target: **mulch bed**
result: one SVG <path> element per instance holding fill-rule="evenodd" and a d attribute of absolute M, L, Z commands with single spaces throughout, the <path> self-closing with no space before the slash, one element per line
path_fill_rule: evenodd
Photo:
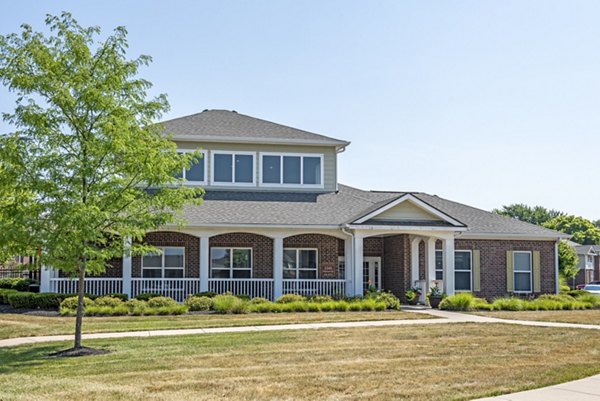
<path fill-rule="evenodd" d="M 13 308 L 9 305 L 0 304 L 0 313 L 22 314 L 31 315 L 43 316 L 47 317 L 60 316 L 58 311 L 54 310 L 32 309 L 17 309 Z"/>
<path fill-rule="evenodd" d="M 97 349 L 86 347 L 76 348 L 72 348 L 65 350 L 60 351 L 49 354 L 50 357 L 60 358 L 63 357 L 76 357 L 87 356 L 102 355 L 110 353 L 112 351 L 101 349 Z"/>

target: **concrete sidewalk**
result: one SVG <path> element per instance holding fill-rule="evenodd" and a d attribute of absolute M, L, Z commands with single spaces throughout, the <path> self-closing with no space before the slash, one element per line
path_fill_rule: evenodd
<path fill-rule="evenodd" d="M 596 375 L 588 378 L 537 389 L 499 396 L 480 399 L 474 401 L 600 401 L 600 375 Z"/>

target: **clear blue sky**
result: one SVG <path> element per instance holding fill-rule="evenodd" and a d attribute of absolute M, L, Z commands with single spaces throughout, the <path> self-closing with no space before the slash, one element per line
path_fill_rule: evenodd
<path fill-rule="evenodd" d="M 352 145 L 340 157 L 340 182 L 362 188 L 428 192 L 488 210 L 509 203 L 537 204 L 594 219 L 600 218 L 600 1 L 396 1 L 124 1 L 79 2 L 4 1 L 0 15 L 0 34 L 15 32 L 23 21 L 43 30 L 44 14 L 68 10 L 84 25 L 100 25 L 105 33 L 119 25 L 128 27 L 131 55 L 151 54 L 155 62 L 141 73 L 155 84 L 154 92 L 167 92 L 172 108 L 168 118 L 195 113 L 207 108 L 233 109 L 242 113 L 351 141 Z M 13 103 L 5 89 L 0 89 L 0 111 L 11 110 Z"/>

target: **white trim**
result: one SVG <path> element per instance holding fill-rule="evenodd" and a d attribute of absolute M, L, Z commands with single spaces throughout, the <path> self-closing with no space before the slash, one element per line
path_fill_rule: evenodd
<path fill-rule="evenodd" d="M 470 233 L 467 231 L 461 235 L 461 239 L 471 239 L 494 240 L 519 239 L 525 240 L 544 241 L 555 240 L 560 239 L 571 238 L 571 236 L 569 235 L 558 233 L 546 234 L 548 235 L 540 234 L 531 235 L 527 234 L 512 234 L 490 233 Z"/>
<path fill-rule="evenodd" d="M 294 270 L 297 276 L 293 279 L 283 277 L 283 280 L 319 280 L 319 252 L 318 248 L 302 247 L 283 247 L 283 256 L 286 250 L 292 250 L 296 251 L 296 265 L 294 269 L 285 268 L 287 267 L 283 263 L 283 267 L 282 271 L 285 272 L 285 270 Z M 316 265 L 315 269 L 305 268 L 299 268 L 298 265 L 300 260 L 299 256 L 299 252 L 304 250 L 309 251 L 315 251 L 315 255 Z M 311 271 L 315 270 L 316 274 L 314 279 L 300 278 L 298 274 L 300 270 L 305 271 Z"/>
<path fill-rule="evenodd" d="M 324 154 L 310 153 L 297 153 L 275 152 L 258 152 L 259 164 L 259 179 L 258 186 L 268 188 L 315 188 L 320 189 L 324 188 Z M 280 159 L 280 183 L 263 183 L 263 156 L 278 156 Z M 300 157 L 300 184 L 295 184 L 283 183 L 284 169 L 283 157 Z M 304 184 L 304 157 L 312 157 L 320 159 L 320 180 L 321 184 Z"/>
<path fill-rule="evenodd" d="M 517 273 L 522 274 L 527 273 L 527 271 L 519 270 L 518 272 L 516 269 L 515 256 L 519 253 L 524 253 L 529 255 L 530 268 L 529 272 L 529 283 L 530 291 L 520 291 L 514 290 L 513 292 L 517 294 L 529 294 L 533 293 L 533 264 L 532 251 L 523 251 L 519 250 L 512 252 L 513 264 L 513 285 L 516 289 L 516 283 L 515 276 Z"/>
<path fill-rule="evenodd" d="M 204 181 L 193 181 L 187 180 L 186 175 L 186 170 L 187 169 L 183 168 L 182 176 L 184 180 L 185 185 L 195 186 L 196 185 L 207 185 L 208 181 L 207 158 L 208 151 L 201 149 L 196 150 L 192 149 L 182 149 L 178 148 L 176 153 L 191 153 L 198 152 L 203 155 L 199 162 L 203 163 L 204 173 Z"/>
<path fill-rule="evenodd" d="M 210 184 L 214 186 L 229 186 L 252 187 L 256 186 L 256 152 L 248 151 L 238 151 L 216 150 L 210 150 L 210 164 L 211 168 L 210 177 Z M 235 171 L 235 155 L 245 155 L 252 156 L 252 183 L 244 183 L 235 182 L 236 178 Z M 216 155 L 231 155 L 232 157 L 231 170 L 232 168 L 232 181 L 230 182 L 215 181 L 214 174 L 215 176 L 215 161 Z"/>
<path fill-rule="evenodd" d="M 220 246 L 212 246 L 209 250 L 209 279 L 221 280 L 225 278 L 214 277 L 212 276 L 213 270 L 225 271 L 229 271 L 229 279 L 236 279 L 236 280 L 253 278 L 253 266 L 254 262 L 253 255 L 253 247 Z M 213 250 L 216 249 L 230 250 L 230 264 L 229 268 L 221 267 L 213 267 L 212 263 L 213 259 Z M 250 250 L 250 268 L 234 268 L 233 264 L 234 250 Z M 250 277 L 246 278 L 239 278 L 233 277 L 233 271 L 250 271 Z"/>
<path fill-rule="evenodd" d="M 472 250 L 468 250 L 456 249 L 454 251 L 455 262 L 454 273 L 455 277 L 454 278 L 455 292 L 473 292 L 473 263 Z M 460 290 L 456 289 L 456 274 L 457 272 L 466 273 L 464 272 L 469 272 L 470 278 L 469 282 L 471 287 L 467 290 Z M 470 270 L 463 270 L 465 269 L 458 270 L 456 267 L 456 254 L 459 253 L 469 253 L 470 266 Z"/>
<path fill-rule="evenodd" d="M 352 224 L 348 224 L 346 227 L 350 229 L 358 230 L 399 231 L 406 232 L 410 231 L 445 232 L 458 232 L 465 231 L 469 228 L 463 227 L 451 227 L 445 226 L 441 227 L 431 226 L 405 226 L 383 225 L 368 225 Z"/>
<path fill-rule="evenodd" d="M 185 247 L 175 246 L 158 246 L 155 248 L 163 250 L 160 254 L 161 258 L 161 267 L 144 267 L 144 257 L 153 254 L 151 253 L 141 256 L 141 269 L 140 273 L 141 275 L 140 279 L 181 279 L 186 277 L 185 271 L 186 261 L 186 256 Z M 179 249 L 183 250 L 183 263 L 182 267 L 165 267 L 165 249 Z M 165 278 L 164 273 L 165 269 L 172 270 L 182 270 L 183 274 L 182 277 L 170 278 Z M 161 269 L 161 277 L 144 277 L 144 270 L 156 270 Z"/>
<path fill-rule="evenodd" d="M 369 280 L 371 279 L 370 274 L 371 267 L 374 262 L 376 265 L 374 268 L 374 277 L 376 274 L 377 278 L 376 289 L 381 292 L 382 288 L 382 265 L 380 256 L 375 257 L 373 256 L 363 256 L 363 271 L 361 272 L 363 276 L 363 288 L 367 283 L 367 290 L 368 288 L 368 282 L 364 284 L 364 262 L 368 263 L 368 272 Z"/>
<path fill-rule="evenodd" d="M 443 250 L 441 249 L 435 249 L 435 275 L 434 280 L 444 281 L 444 261 Z M 437 269 L 437 259 L 438 251 L 441 256 L 441 269 Z M 437 278 L 437 272 L 438 272 L 441 271 L 442 273 L 442 278 L 440 279 Z"/>
<path fill-rule="evenodd" d="M 376 210 L 364 216 L 353 222 L 355 224 L 360 224 L 406 201 L 410 201 L 411 202 L 444 221 L 459 227 L 465 227 L 465 225 L 461 222 L 444 213 L 433 207 L 409 193 L 408 193 Z"/>
<path fill-rule="evenodd" d="M 221 136 L 172 136 L 170 140 L 177 141 L 186 142 L 225 143 L 254 143 L 263 145 L 266 144 L 289 145 L 295 145 L 318 146 L 327 147 L 334 146 L 338 149 L 342 149 L 350 145 L 350 141 L 331 140 L 319 142 L 308 139 L 264 138 L 238 137 L 233 137 L 233 136 L 225 138 Z"/>

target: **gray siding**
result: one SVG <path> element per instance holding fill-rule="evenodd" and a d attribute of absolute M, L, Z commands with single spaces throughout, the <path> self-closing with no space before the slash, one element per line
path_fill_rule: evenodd
<path fill-rule="evenodd" d="M 207 143 L 185 142 L 177 141 L 178 149 L 195 149 L 200 148 L 208 153 L 207 158 L 206 169 L 207 176 L 209 181 L 205 188 L 210 189 L 227 189 L 248 190 L 248 189 L 264 191 L 287 191 L 328 192 L 337 190 L 337 176 L 336 172 L 337 166 L 337 153 L 334 146 L 308 146 L 286 145 L 264 145 L 250 144 L 228 143 Z M 259 152 L 290 153 L 295 153 L 323 155 L 323 188 L 308 188 L 296 187 L 292 188 L 280 187 L 263 187 L 259 185 L 260 176 L 259 165 L 260 167 Z M 210 182 L 211 170 L 211 152 L 209 152 L 214 150 L 255 152 L 255 176 L 256 186 L 251 187 L 245 186 L 226 186 L 222 185 L 212 186 Z"/>

